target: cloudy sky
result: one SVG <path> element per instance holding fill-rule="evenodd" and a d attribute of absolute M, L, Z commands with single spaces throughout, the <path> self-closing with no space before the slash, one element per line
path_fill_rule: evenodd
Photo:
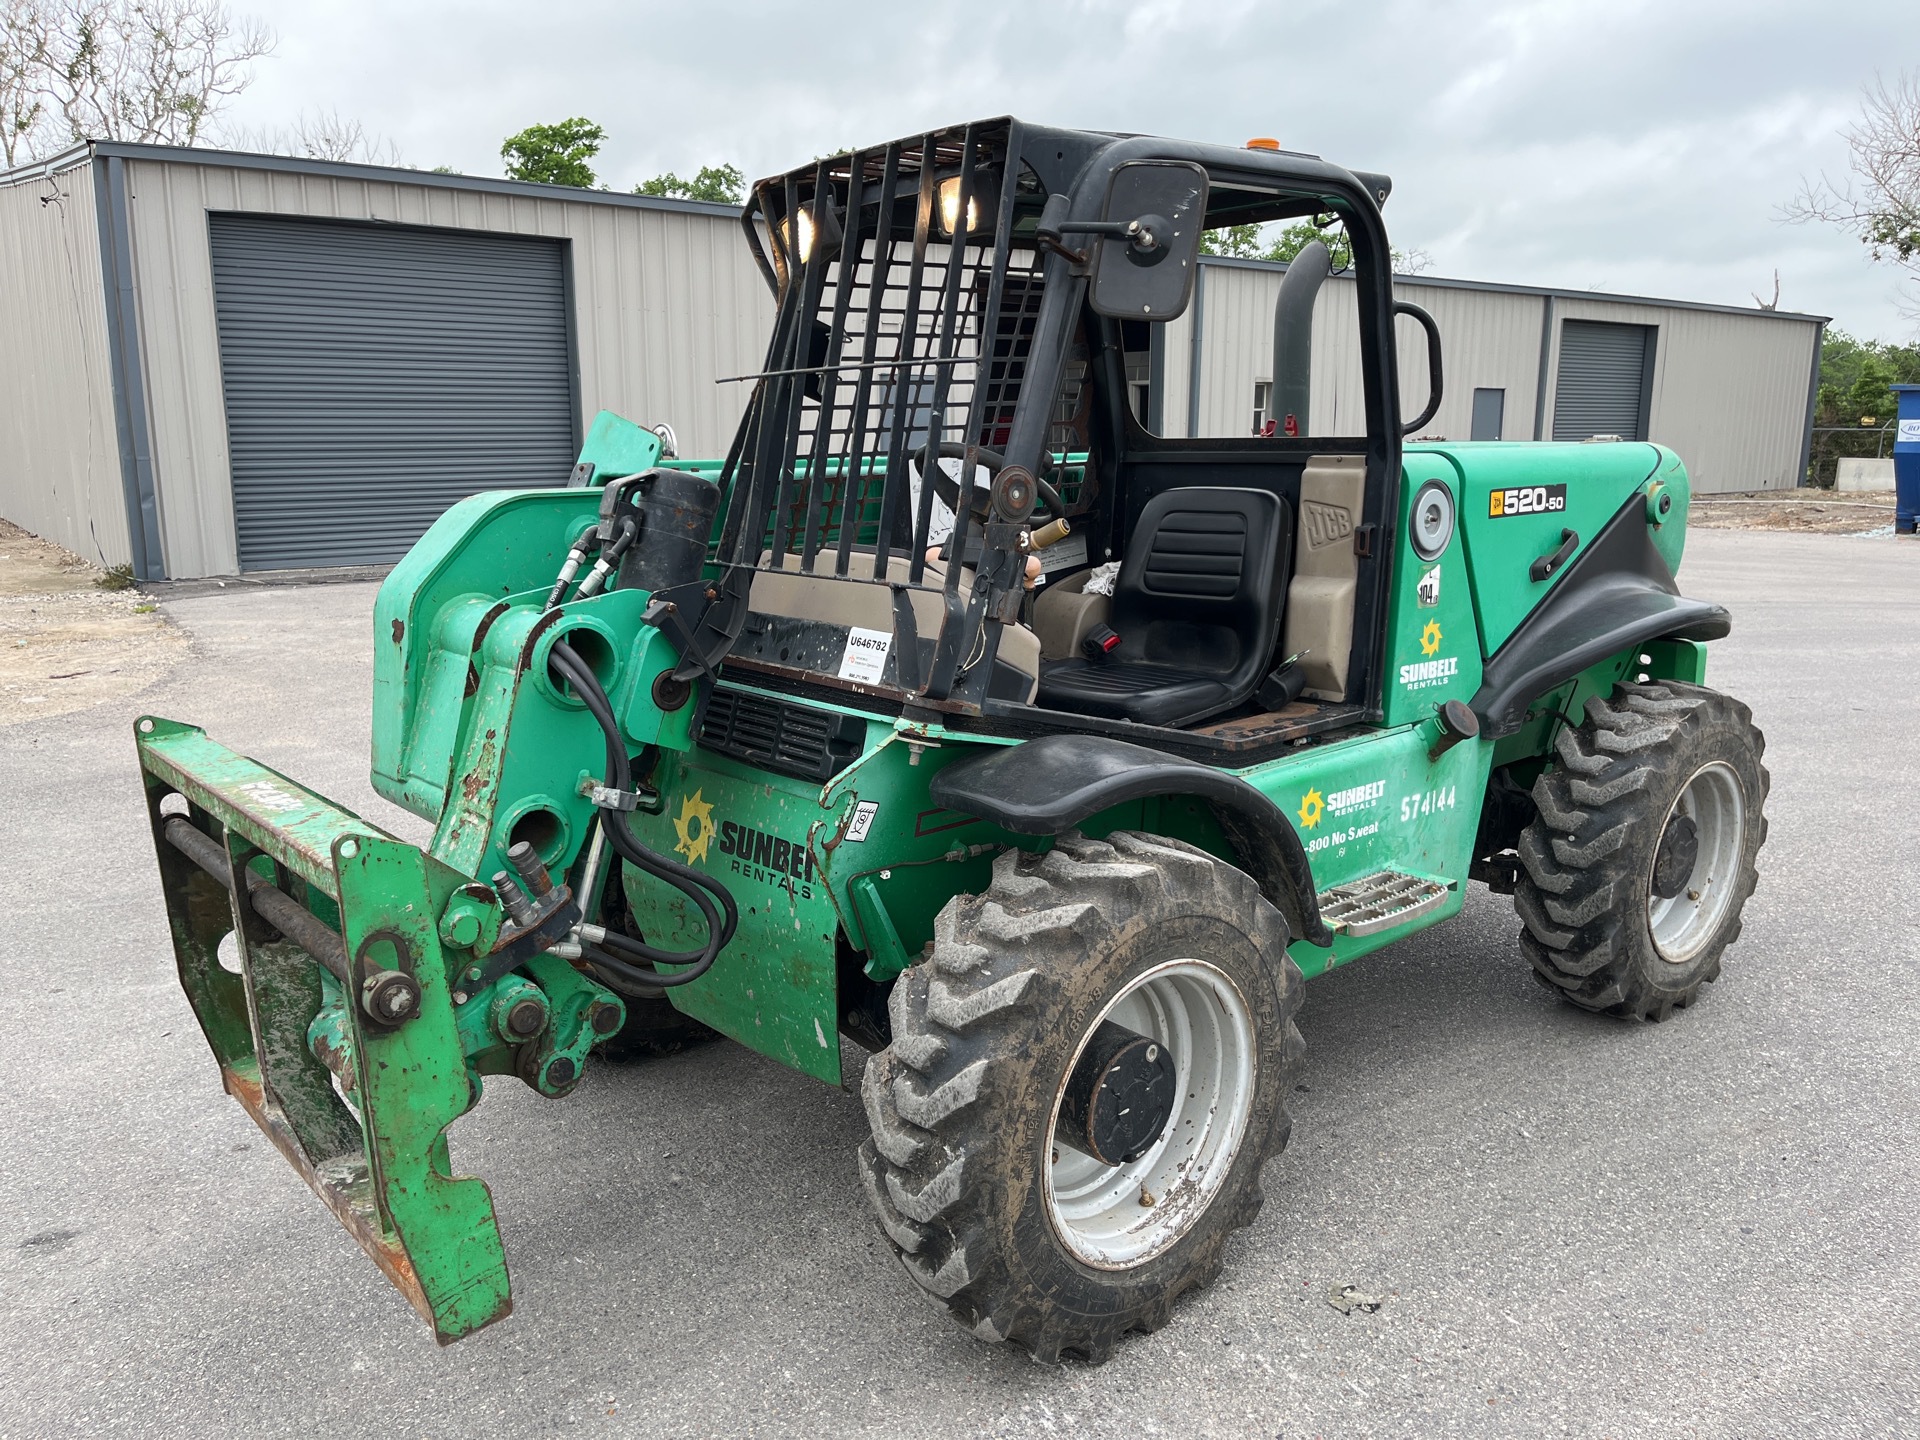
<path fill-rule="evenodd" d="M 803 5 L 637 0 L 280 0 L 255 7 L 228 0 L 276 27 L 280 44 L 228 118 L 249 128 L 288 124 L 303 110 L 335 108 L 393 142 L 406 162 L 497 175 L 500 138 L 529 124 L 584 114 L 609 131 L 599 171 L 617 189 L 659 172 L 730 160 L 752 176 L 933 124 L 1009 112 L 1044 123 L 1159 133 L 1235 144 L 1257 134 L 1396 180 L 1386 218 L 1397 245 L 1427 251 L 1434 274 L 1741 304 L 1771 294 L 1778 269 L 1781 308 L 1825 314 L 1857 335 L 1906 338 L 1920 323 L 1901 317 L 1894 271 L 1869 264 L 1859 243 L 1834 231 L 1782 224 L 1776 212 L 1806 176 L 1846 169 L 1839 129 L 1856 113 L 1862 82 L 1920 68 L 1920 13 L 1912 0 L 1855 0 L 1844 8 L 1789 0 L 1608 0 L 1604 3 L 1330 3 L 1326 0 L 1074 0 L 965 0 L 940 6 L 823 0 Z"/>

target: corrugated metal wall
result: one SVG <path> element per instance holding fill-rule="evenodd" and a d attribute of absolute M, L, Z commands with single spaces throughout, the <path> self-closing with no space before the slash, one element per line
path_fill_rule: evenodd
<path fill-rule="evenodd" d="M 1566 319 L 1657 326 L 1649 437 L 1679 452 L 1698 491 L 1792 488 L 1798 481 L 1818 324 L 1802 317 L 1639 304 L 1596 297 L 1559 295 L 1552 298 L 1555 342 L 1549 357 L 1544 433 L 1551 434 L 1558 333 Z M 1167 327 L 1165 426 L 1169 434 L 1242 435 L 1251 431 L 1254 384 L 1272 375 L 1272 313 L 1282 272 L 1270 266 L 1203 262 L 1196 306 Z M 1472 394 L 1477 387 L 1505 390 L 1504 435 L 1517 441 L 1534 435 L 1545 295 L 1420 282 L 1396 281 L 1396 296 L 1429 310 L 1441 330 L 1446 377 L 1442 405 L 1422 433 L 1460 440 L 1470 435 Z M 1326 282 L 1315 309 L 1311 431 L 1322 434 L 1359 434 L 1364 429 L 1354 283 L 1338 275 Z M 1424 337 L 1412 320 L 1399 321 L 1402 413 L 1416 414 L 1428 396 Z M 1195 323 L 1200 329 L 1198 406 L 1191 397 Z"/>
<path fill-rule="evenodd" d="M 0 186 L 0 515 L 97 563 L 122 564 L 130 558 L 114 412 L 92 165 L 86 163 L 48 178 Z"/>
<path fill-rule="evenodd" d="M 152 422 L 155 470 L 169 574 L 176 577 L 231 573 L 238 567 L 208 241 L 208 211 L 305 215 L 548 236 L 569 241 L 582 407 L 587 419 L 604 407 L 645 423 L 672 422 L 687 456 L 724 453 L 748 395 L 747 385 L 715 386 L 714 379 L 758 368 L 771 322 L 773 304 L 733 219 L 704 214 L 462 190 L 394 181 L 143 159 L 129 161 L 131 231 Z"/>
<path fill-rule="evenodd" d="M 1799 483 L 1810 381 L 1820 327 L 1810 320 L 1764 314 L 1690 309 L 1563 296 L 1555 301 L 1556 331 L 1563 320 L 1597 320 L 1657 327 L 1649 424 L 1649 438 L 1674 449 L 1686 463 L 1694 489 L 1704 492 L 1793 488 Z M 1546 414 L 1554 413 L 1551 379 Z M 1548 373 L 1557 371 L 1557 352 Z"/>

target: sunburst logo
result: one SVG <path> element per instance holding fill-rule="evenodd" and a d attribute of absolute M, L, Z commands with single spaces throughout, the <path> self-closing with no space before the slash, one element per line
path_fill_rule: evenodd
<path fill-rule="evenodd" d="M 1311 829 L 1316 827 L 1323 817 L 1325 809 L 1323 795 L 1316 789 L 1309 789 L 1303 798 L 1298 813 L 1299 818 L 1305 828 Z"/>
<path fill-rule="evenodd" d="M 680 814 L 674 821 L 678 842 L 674 848 L 691 863 L 705 860 L 713 835 L 712 806 L 704 801 L 702 791 L 697 791 L 692 795 L 684 798 Z"/>
<path fill-rule="evenodd" d="M 1424 627 L 1420 642 L 1423 655 L 1431 657 L 1437 654 L 1442 642 L 1442 631 L 1437 621 L 1429 621 Z"/>

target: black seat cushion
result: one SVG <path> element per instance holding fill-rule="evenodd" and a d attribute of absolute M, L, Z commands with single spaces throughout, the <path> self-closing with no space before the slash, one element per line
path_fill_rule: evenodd
<path fill-rule="evenodd" d="M 1132 533 L 1115 588 L 1110 624 L 1121 638 L 1115 650 L 1099 661 L 1071 659 L 1043 664 L 1037 700 L 1043 707 L 1163 726 L 1191 724 L 1244 702 L 1267 673 L 1278 634 L 1292 546 L 1290 511 L 1276 495 L 1263 490 L 1198 487 L 1169 491 L 1149 501 Z"/>

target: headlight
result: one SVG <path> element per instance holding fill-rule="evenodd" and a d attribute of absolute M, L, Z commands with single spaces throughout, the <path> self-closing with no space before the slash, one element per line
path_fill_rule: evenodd
<path fill-rule="evenodd" d="M 978 229 L 980 221 L 980 206 L 977 187 L 981 177 L 975 176 L 976 193 L 968 195 L 964 227 L 960 223 L 960 196 L 962 177 L 957 175 L 940 182 L 938 189 L 938 206 L 939 228 L 949 238 L 958 233 L 972 233 Z"/>
<path fill-rule="evenodd" d="M 797 250 L 797 262 L 804 266 L 810 259 L 814 235 L 814 222 L 810 210 L 803 208 L 798 213 L 796 222 L 780 221 L 780 232 L 783 245 L 791 255 Z M 796 225 L 798 237 L 797 247 L 791 242 Z"/>

